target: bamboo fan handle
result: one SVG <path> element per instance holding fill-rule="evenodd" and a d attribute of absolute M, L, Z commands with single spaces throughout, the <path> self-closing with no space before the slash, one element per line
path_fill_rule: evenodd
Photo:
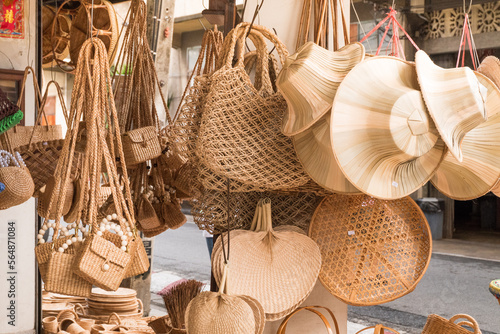
<path fill-rule="evenodd" d="M 227 284 L 228 268 L 228 264 L 224 263 L 223 266 L 223 274 L 221 280 L 219 284 L 219 289 L 218 294 L 220 295 L 225 294 L 229 294 L 228 289 L 229 291 Z"/>
<path fill-rule="evenodd" d="M 272 217 L 271 202 L 270 198 L 265 198 L 262 203 L 263 211 L 264 209 L 265 221 L 266 223 L 263 230 L 268 232 L 273 231 L 272 221 Z"/>
<path fill-rule="evenodd" d="M 475 319 L 468 315 L 464 314 L 458 314 L 454 316 L 448 320 L 452 323 L 455 323 L 457 320 L 462 319 L 467 319 L 467 321 L 458 322 L 457 325 L 462 326 L 460 325 L 465 325 L 469 327 L 474 330 L 474 334 L 481 334 L 481 332 L 479 328 L 479 326 Z"/>
<path fill-rule="evenodd" d="M 378 325 L 365 328 L 357 332 L 356 334 L 359 334 L 365 331 L 370 329 L 374 329 L 374 334 L 384 334 L 384 329 L 386 329 L 390 331 L 395 334 L 399 334 L 400 333 L 391 328 L 378 324 Z"/>
<path fill-rule="evenodd" d="M 287 325 L 289 321 L 294 315 L 303 310 L 306 310 L 315 314 L 319 316 L 323 322 L 327 330 L 328 334 L 333 334 L 332 328 L 330 324 L 324 315 L 320 312 L 315 309 L 323 309 L 327 311 L 330 315 L 334 323 L 335 331 L 336 334 L 340 334 L 338 323 L 335 316 L 331 310 L 325 307 L 319 306 L 304 306 L 306 307 L 301 307 L 297 309 L 293 312 L 287 316 L 281 324 L 276 334 L 285 334 Z"/>

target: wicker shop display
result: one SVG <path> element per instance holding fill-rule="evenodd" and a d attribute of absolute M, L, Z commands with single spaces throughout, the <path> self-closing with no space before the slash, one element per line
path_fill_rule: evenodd
<path fill-rule="evenodd" d="M 482 334 L 478 324 L 475 319 L 468 315 L 464 314 L 458 314 L 454 316 L 448 320 L 436 314 L 432 314 L 428 316 L 426 324 L 421 334 L 433 334 L 437 333 L 442 334 L 468 334 L 472 333 L 477 334 Z M 457 321 L 462 319 L 466 319 L 458 322 Z M 468 329 L 464 328 L 463 326 L 470 328 Z"/>
<path fill-rule="evenodd" d="M 321 319 L 325 326 L 328 334 L 340 334 L 340 329 L 337 320 L 335 316 L 331 310 L 325 307 L 319 306 L 305 306 L 297 309 L 286 317 L 283 321 L 278 329 L 277 334 L 286 334 L 286 328 L 290 319 L 299 312 L 306 310 L 317 315 Z M 327 319 L 318 309 L 322 309 L 326 311 L 330 316 L 333 321 L 335 332 L 333 332 L 332 327 Z"/>
<path fill-rule="evenodd" d="M 464 137 L 461 146 L 463 158 L 462 162 L 457 161 L 449 151 L 446 155 L 445 158 L 431 180 L 432 184 L 442 193 L 451 198 L 457 200 L 472 200 L 484 195 L 490 191 L 497 183 L 500 177 L 500 90 L 493 82 L 481 73 L 475 72 L 477 78 L 481 85 L 487 88 L 486 109 L 488 120 L 468 132 Z"/>
<path fill-rule="evenodd" d="M 348 180 L 357 188 L 367 194 L 382 199 L 396 199 L 409 195 L 425 184 L 432 176 L 446 154 L 446 147 L 429 115 L 421 94 L 414 65 L 394 57 L 372 57 L 361 63 L 349 72 L 339 87 L 333 104 L 331 116 L 331 143 L 339 166 Z"/>
<path fill-rule="evenodd" d="M 294 136 L 308 129 L 330 111 L 337 89 L 344 78 L 350 70 L 364 59 L 365 49 L 361 43 L 349 44 L 334 52 L 327 50 L 311 42 L 308 42 L 286 59 L 277 79 L 276 84 L 286 101 L 288 107 L 283 120 L 282 132 L 288 136 Z"/>
<path fill-rule="evenodd" d="M 77 322 L 79 319 L 78 315 L 74 311 L 74 305 L 70 305 L 72 306 L 61 310 L 55 315 L 42 315 L 42 334 L 55 334 L 60 332 L 61 328 L 61 323 L 64 321 Z M 81 331 L 80 331 L 76 333 L 81 333 Z"/>
<path fill-rule="evenodd" d="M 63 60 L 69 55 L 69 44 L 71 25 L 71 17 L 65 13 L 61 13 L 56 17 L 56 10 L 54 7 L 47 5 L 42 5 L 42 12 L 42 64 L 43 68 L 49 68 L 56 64 L 54 59 Z"/>
<path fill-rule="evenodd" d="M 0 210 L 4 210 L 23 203 L 30 199 L 34 191 L 34 183 L 29 171 L 27 168 L 18 152 L 13 154 L 4 150 L 0 150 L 0 182 L 4 185 L 4 189 L 0 193 Z"/>
<path fill-rule="evenodd" d="M 309 179 L 303 170 L 295 154 L 292 141 L 281 133 L 281 121 L 287 104 L 281 94 L 275 91 L 269 72 L 269 59 L 264 37 L 276 47 L 282 64 L 288 54 L 284 45 L 278 40 L 277 36 L 264 27 L 255 25 L 250 29 L 250 23 L 240 23 L 226 38 L 220 61 L 223 66 L 212 75 L 210 88 L 203 110 L 196 151 L 202 162 L 215 173 L 246 184 L 261 186 L 271 189 L 297 187 L 306 183 Z M 245 70 L 244 61 L 244 47 L 247 34 L 255 44 L 261 60 L 254 84 Z M 239 50 L 236 65 L 231 65 L 237 46 Z"/>
<path fill-rule="evenodd" d="M 493 56 L 488 56 L 483 59 L 483 60 L 477 70 L 479 72 L 489 78 L 496 86 L 500 88 L 500 61 L 497 57 Z"/>
<path fill-rule="evenodd" d="M 461 146 L 464 136 L 470 131 L 487 120 L 487 115 L 484 101 L 486 101 L 486 88 L 481 85 L 471 69 L 467 67 L 444 69 L 434 64 L 430 58 L 424 51 L 419 50 L 415 56 L 418 79 L 425 103 L 439 133 L 453 156 L 461 163 L 463 158 Z"/>
<path fill-rule="evenodd" d="M 376 305 L 394 300 L 413 291 L 427 269 L 430 260 L 432 248 L 431 232 L 424 215 L 416 203 L 410 197 L 389 201 L 381 200 L 364 195 L 351 196 L 343 195 L 333 195 L 325 198 L 314 214 L 308 235 L 318 244 L 324 259 L 319 276 L 320 281 L 331 294 L 350 305 L 361 306 Z"/>
<path fill-rule="evenodd" d="M 303 193 L 281 194 L 257 192 L 231 192 L 228 198 L 227 192 L 219 191 L 204 191 L 201 196 L 196 199 L 191 201 L 191 214 L 199 229 L 208 231 L 212 234 L 222 233 L 228 230 L 227 219 L 228 199 L 230 209 L 230 229 L 249 229 L 253 219 L 255 211 L 255 204 L 262 198 L 269 197 L 273 204 L 273 227 L 291 225 L 296 226 L 307 233 L 312 216 L 322 198 L 312 193 Z"/>
<path fill-rule="evenodd" d="M 257 300 L 234 294 L 232 286 L 228 286 L 229 282 L 228 278 L 233 274 L 234 270 L 229 270 L 226 264 L 223 270 L 224 272 L 219 282 L 219 292 L 212 292 L 206 291 L 201 293 L 190 302 L 186 311 L 186 329 L 189 334 L 217 334 L 221 333 L 244 334 L 254 333 L 257 334 L 262 334 L 264 329 L 265 317 L 261 317 L 263 311 Z"/>
<path fill-rule="evenodd" d="M 259 301 L 262 305 L 266 314 L 266 320 L 277 320 L 284 317 L 298 307 L 311 292 L 316 282 L 321 264 L 321 255 L 315 242 L 305 235 L 289 230 L 274 231 L 272 227 L 271 210 L 271 203 L 268 198 L 259 201 L 256 208 L 254 221 L 250 230 L 240 230 L 232 231 L 230 237 L 230 260 L 231 274 L 227 279 L 232 292 L 236 294 L 247 295 Z M 212 269 L 216 282 L 220 282 L 223 276 L 224 258 L 219 254 L 223 253 L 218 250 L 218 255 L 214 253 L 212 261 Z M 222 246 L 222 237 L 216 243 L 218 248 Z"/>
<path fill-rule="evenodd" d="M 330 125 L 331 119 L 331 112 L 329 111 L 317 121 L 311 127 L 297 135 L 293 136 L 293 142 L 298 157 L 304 169 L 313 180 L 326 189 L 336 193 L 357 194 L 361 193 L 344 175 L 336 159 L 332 148 L 331 139 L 331 129 Z"/>

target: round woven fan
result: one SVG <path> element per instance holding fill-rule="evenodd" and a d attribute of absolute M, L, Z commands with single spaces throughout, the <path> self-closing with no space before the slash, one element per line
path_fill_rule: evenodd
<path fill-rule="evenodd" d="M 448 69 L 444 69 L 434 64 L 430 58 L 424 51 L 420 50 L 415 55 L 418 79 L 426 105 L 442 138 L 455 158 L 461 162 L 462 158 L 461 144 L 466 133 L 485 121 L 487 117 L 484 101 L 486 100 L 486 89 L 481 85 L 471 69 L 466 67 Z"/>
<path fill-rule="evenodd" d="M 431 255 L 432 242 L 430 230 L 424 215 L 415 202 L 409 197 L 391 201 L 380 200 L 364 195 L 351 196 L 341 195 L 333 195 L 325 198 L 316 211 L 308 235 L 319 244 L 323 260 L 319 278 L 322 283 L 334 296 L 351 305 L 361 306 L 376 305 L 394 300 L 407 294 L 415 288 L 427 269 Z"/>
<path fill-rule="evenodd" d="M 333 150 L 339 166 L 348 180 L 357 188 L 367 194 L 382 199 L 394 199 L 406 196 L 417 190 L 431 178 L 446 153 L 446 147 L 428 114 L 419 87 L 414 64 L 392 57 L 372 57 L 364 61 L 351 70 L 339 86 L 332 108 L 331 123 L 331 141 Z M 315 168 L 319 170 L 322 166 L 318 164 Z"/>
<path fill-rule="evenodd" d="M 463 161 L 459 162 L 449 151 L 433 177 L 431 181 L 438 190 L 450 198 L 457 200 L 470 200 L 475 199 L 489 192 L 497 183 L 500 177 L 500 91 L 491 80 L 481 73 L 475 72 L 480 83 L 487 88 L 486 108 L 488 120 L 467 133 L 463 139 L 462 146 Z"/>
<path fill-rule="evenodd" d="M 361 43 L 350 44 L 334 52 L 325 49 L 311 42 L 307 42 L 293 55 L 288 57 L 277 79 L 276 83 L 287 102 L 288 108 L 283 120 L 283 133 L 288 136 L 297 135 L 311 126 L 330 110 L 337 88 L 345 76 L 350 70 L 364 59 L 365 49 Z"/>
<path fill-rule="evenodd" d="M 54 57 L 59 60 L 63 60 L 69 55 L 69 37 L 71 26 L 71 20 L 69 16 L 62 13 L 56 16 L 56 10 L 50 6 L 44 5 L 42 8 L 42 27 L 43 31 L 42 52 L 42 64 L 44 68 L 50 67 L 54 65 Z"/>
<path fill-rule="evenodd" d="M 294 146 L 298 157 L 306 173 L 317 183 L 324 188 L 337 193 L 341 193 L 360 194 L 361 192 L 346 179 L 335 158 L 331 144 L 330 131 L 331 112 L 328 112 L 310 128 L 293 137 Z"/>

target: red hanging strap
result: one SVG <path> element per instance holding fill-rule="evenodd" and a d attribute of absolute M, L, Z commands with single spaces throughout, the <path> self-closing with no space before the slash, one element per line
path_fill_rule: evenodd
<path fill-rule="evenodd" d="M 476 61 L 475 48 L 472 41 L 472 31 L 470 27 L 470 23 L 468 13 L 465 13 L 463 28 L 457 60 L 456 67 L 459 67 L 461 57 L 461 64 L 463 68 L 465 66 L 466 42 L 468 45 L 473 65 L 474 70 L 477 70 L 477 65 Z"/>

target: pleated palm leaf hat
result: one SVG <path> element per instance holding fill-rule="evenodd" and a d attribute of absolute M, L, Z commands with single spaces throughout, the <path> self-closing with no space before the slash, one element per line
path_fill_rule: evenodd
<path fill-rule="evenodd" d="M 356 65 L 364 59 L 365 53 L 364 46 L 360 43 L 350 44 L 334 52 L 325 49 L 309 41 L 298 49 L 296 53 L 288 57 L 276 81 L 277 86 L 287 102 L 288 109 L 284 116 L 282 132 L 288 136 L 295 135 L 309 128 L 330 110 L 335 94 L 340 83 L 348 72 Z"/>
<path fill-rule="evenodd" d="M 324 116 L 308 129 L 293 137 L 294 146 L 299 160 L 307 174 L 319 185 L 326 189 L 336 193 L 357 194 L 361 193 L 344 175 L 335 158 L 331 144 L 330 131 L 331 112 L 329 111 Z"/>
<path fill-rule="evenodd" d="M 404 197 L 417 190 L 430 179 L 446 154 L 446 147 L 428 113 L 419 88 L 414 64 L 394 57 L 372 57 L 357 65 L 345 78 L 339 88 L 332 107 L 331 124 L 331 143 L 338 165 L 348 180 L 357 188 L 367 194 L 382 199 L 395 199 Z"/>
<path fill-rule="evenodd" d="M 463 158 L 461 148 L 462 140 L 466 134 L 480 124 L 486 121 L 487 117 L 485 105 L 486 95 L 486 88 L 480 84 L 473 71 L 467 67 L 444 69 L 434 64 L 430 58 L 424 51 L 420 50 L 415 55 L 418 79 L 426 105 L 439 133 L 454 157 L 461 162 Z"/>
<path fill-rule="evenodd" d="M 434 186 L 441 192 L 452 199 L 459 200 L 471 200 L 480 197 L 487 193 L 496 185 L 500 175 L 500 91 L 493 82 L 481 73 L 475 72 L 480 84 L 487 88 L 486 109 L 488 120 L 467 133 L 463 139 L 462 146 L 463 159 L 461 163 L 449 152 L 431 180 Z"/>
<path fill-rule="evenodd" d="M 500 61 L 497 57 L 493 56 L 487 56 L 481 63 L 477 70 L 479 72 L 486 76 L 493 81 L 494 84 L 498 87 L 500 87 Z"/>

